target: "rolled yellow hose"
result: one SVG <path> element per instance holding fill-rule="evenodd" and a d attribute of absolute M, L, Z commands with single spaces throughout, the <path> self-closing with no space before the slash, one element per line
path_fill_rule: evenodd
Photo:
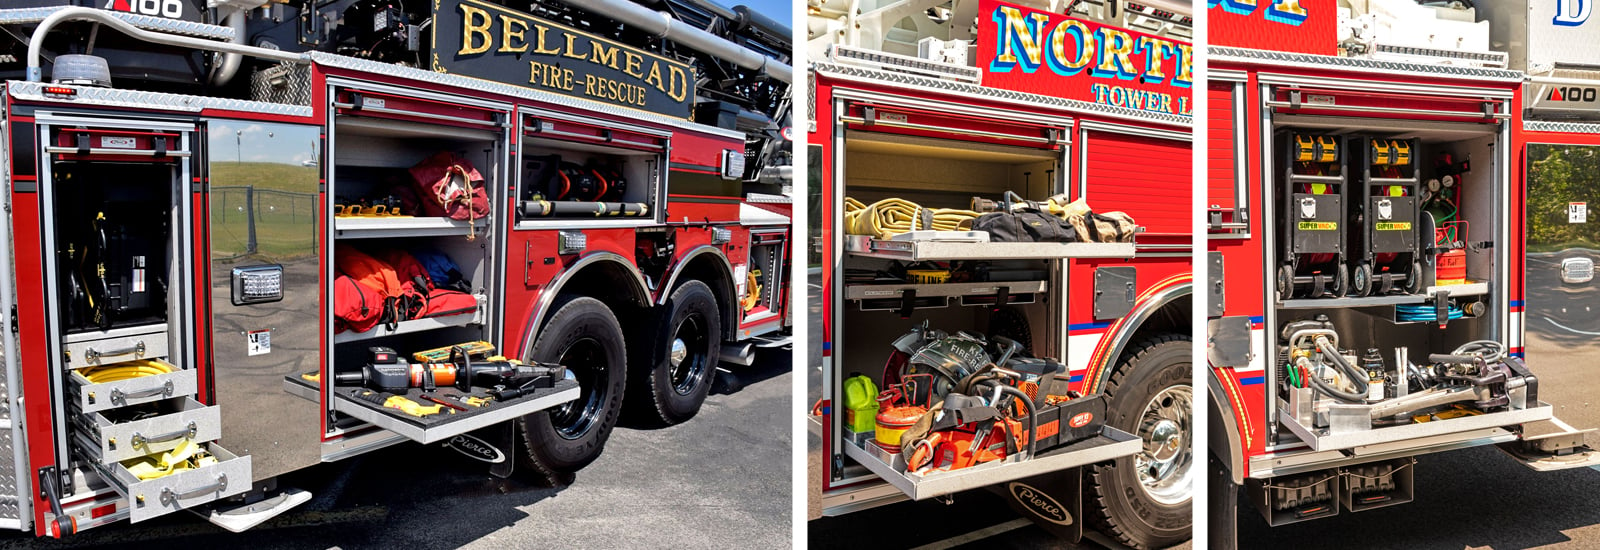
<path fill-rule="evenodd" d="M 980 214 L 969 210 L 951 209 L 927 209 L 915 203 L 900 198 L 888 198 L 863 207 L 859 201 L 846 197 L 845 229 L 848 234 L 867 235 L 882 239 L 887 239 L 899 234 L 920 230 L 957 231 L 970 229 L 970 222 Z M 923 217 L 925 210 L 931 219 L 926 226 Z"/>
<path fill-rule="evenodd" d="M 164 363 L 152 360 L 136 360 L 108 365 L 84 368 L 77 371 L 92 383 L 104 383 L 157 375 L 173 372 L 173 367 Z"/>

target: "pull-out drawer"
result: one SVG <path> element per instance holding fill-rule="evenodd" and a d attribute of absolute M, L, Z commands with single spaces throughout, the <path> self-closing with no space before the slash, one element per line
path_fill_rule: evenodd
<path fill-rule="evenodd" d="M 122 362 L 143 359 L 164 358 L 169 356 L 167 325 L 163 323 L 151 325 L 115 329 L 108 331 L 73 334 L 66 337 L 68 368 L 80 368 L 89 366 L 106 365 Z"/>
<path fill-rule="evenodd" d="M 145 405 L 84 414 L 77 421 L 83 426 L 80 444 L 85 454 L 102 463 L 112 463 L 171 450 L 188 441 L 203 442 L 217 440 L 221 435 L 220 411 L 217 407 L 205 405 L 186 396 Z"/>
<path fill-rule="evenodd" d="M 354 397 L 359 394 L 372 392 L 359 388 L 334 387 L 333 405 L 335 410 L 424 444 L 444 441 L 457 435 L 568 403 L 577 399 L 580 394 L 579 386 L 570 371 L 550 388 L 542 388 L 506 401 L 494 401 L 482 407 L 459 411 L 442 408 L 440 413 L 422 417 L 409 416 L 399 410 Z M 427 406 L 433 404 L 420 397 L 426 392 L 412 387 L 403 395 L 415 403 Z"/>
<path fill-rule="evenodd" d="M 240 457 L 215 443 L 203 443 L 202 447 L 217 458 L 217 464 L 147 480 L 141 480 L 120 463 L 94 465 L 96 469 L 113 489 L 127 499 L 127 508 L 130 512 L 130 522 L 135 523 L 170 513 L 246 492 L 252 487 L 251 456 Z"/>
<path fill-rule="evenodd" d="M 79 413 L 92 413 L 120 407 L 163 400 L 175 397 L 194 395 L 197 391 L 197 378 L 194 369 L 179 369 L 172 367 L 171 372 L 97 383 L 88 379 L 81 370 L 69 371 L 68 378 Z M 172 366 L 162 361 L 155 361 L 167 366 Z"/>

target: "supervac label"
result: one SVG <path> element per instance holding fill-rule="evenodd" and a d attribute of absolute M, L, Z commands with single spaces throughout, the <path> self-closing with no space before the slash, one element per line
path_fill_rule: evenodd
<path fill-rule="evenodd" d="M 468 76 L 687 119 L 694 99 L 694 82 L 690 65 L 524 13 L 476 0 L 434 0 L 434 10 L 432 67 L 435 71 Z"/>

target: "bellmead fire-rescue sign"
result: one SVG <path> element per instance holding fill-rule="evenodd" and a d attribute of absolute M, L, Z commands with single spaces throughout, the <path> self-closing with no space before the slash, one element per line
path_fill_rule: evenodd
<path fill-rule="evenodd" d="M 984 86 L 1177 115 L 1192 115 L 1192 48 L 1191 44 L 992 0 L 980 0 L 977 53 Z"/>

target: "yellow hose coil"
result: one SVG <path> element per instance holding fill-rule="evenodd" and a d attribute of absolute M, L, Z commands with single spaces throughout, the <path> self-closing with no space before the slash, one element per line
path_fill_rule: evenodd
<path fill-rule="evenodd" d="M 915 203 L 900 198 L 888 198 L 863 207 L 859 201 L 846 197 L 845 229 L 848 234 L 872 236 L 881 239 L 888 239 L 895 235 L 918 230 L 955 231 L 969 230 L 971 223 L 979 214 L 970 210 L 950 209 L 927 209 Z M 932 223 L 927 223 L 923 218 L 925 210 Z"/>
<path fill-rule="evenodd" d="M 92 383 L 104 383 L 157 375 L 173 372 L 172 366 L 154 360 L 137 360 L 103 366 L 91 367 L 78 370 L 79 374 L 83 376 Z"/>

